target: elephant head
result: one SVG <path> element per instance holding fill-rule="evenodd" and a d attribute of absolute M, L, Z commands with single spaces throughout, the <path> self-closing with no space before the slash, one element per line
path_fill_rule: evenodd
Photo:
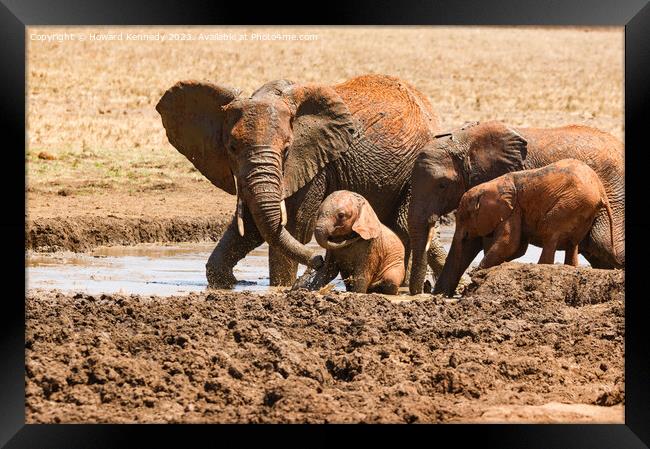
<path fill-rule="evenodd" d="M 314 235 L 319 245 L 328 250 L 337 250 L 348 246 L 361 239 L 366 240 L 377 238 L 380 233 L 381 223 L 370 205 L 363 196 L 349 191 L 336 191 L 329 195 L 323 202 L 318 211 Z"/>
<path fill-rule="evenodd" d="M 484 237 L 491 236 L 500 224 L 509 219 L 513 213 L 516 200 L 516 189 L 512 179 L 506 177 L 476 186 L 465 193 L 462 197 L 456 213 L 456 226 L 449 254 L 439 278 L 436 282 L 433 293 L 442 293 L 448 296 L 453 295 L 462 275 L 483 247 L 482 241 Z"/>
<path fill-rule="evenodd" d="M 514 130 L 499 122 L 480 123 L 476 123 L 439 136 L 419 154 L 412 172 L 411 197 L 408 214 L 408 224 L 413 260 L 409 289 L 411 294 L 421 294 L 426 272 L 428 247 L 434 232 L 433 226 L 440 217 L 456 209 L 464 192 L 472 187 L 506 173 L 523 169 L 527 153 L 527 141 Z"/>
<path fill-rule="evenodd" d="M 195 167 L 217 187 L 237 197 L 237 220 L 239 232 L 243 235 L 243 207 L 249 208 L 259 232 L 270 245 L 279 247 L 285 254 L 301 263 L 314 267 L 318 266 L 321 259 L 292 237 L 284 226 L 287 220 L 284 199 L 297 191 L 306 184 L 328 163 L 336 159 L 350 146 L 355 129 L 349 110 L 333 89 L 318 85 L 298 85 L 285 80 L 265 84 L 249 98 L 239 97 L 239 91 L 205 82 L 181 81 L 165 92 L 156 107 L 161 116 L 170 143 L 193 163 Z"/>

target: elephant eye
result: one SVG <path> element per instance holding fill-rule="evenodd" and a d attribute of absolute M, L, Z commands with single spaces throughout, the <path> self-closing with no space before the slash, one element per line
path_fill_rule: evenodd
<path fill-rule="evenodd" d="M 440 188 L 438 189 L 442 189 L 441 190 L 446 188 L 448 186 L 444 183 L 440 183 L 438 187 Z"/>

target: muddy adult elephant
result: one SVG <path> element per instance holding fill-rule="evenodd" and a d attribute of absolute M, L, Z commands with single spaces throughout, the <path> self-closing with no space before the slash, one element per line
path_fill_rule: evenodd
<path fill-rule="evenodd" d="M 266 241 L 269 245 L 270 285 L 291 285 L 296 278 L 297 262 L 318 268 L 323 260 L 304 245 L 312 238 L 315 215 L 321 202 L 330 193 L 337 190 L 351 190 L 364 196 L 372 206 L 380 220 L 393 230 L 408 247 L 407 215 L 412 167 L 419 152 L 438 130 L 437 117 L 427 99 L 413 87 L 398 78 L 380 75 L 364 75 L 336 85 L 300 84 L 285 80 L 269 82 L 245 99 L 237 90 L 205 82 L 181 81 L 167 90 L 156 106 L 171 144 L 191 161 L 197 169 L 219 188 L 238 197 L 235 216 L 205 265 L 210 287 L 230 287 L 237 282 L 231 270 L 250 251 Z M 444 250 L 436 240 L 431 251 L 441 257 L 440 268 L 444 262 Z"/>
<path fill-rule="evenodd" d="M 428 241 L 435 232 L 433 227 L 439 217 L 456 209 L 464 192 L 477 185 L 512 171 L 542 167 L 562 159 L 571 158 L 584 162 L 596 172 L 604 185 L 612 209 L 614 226 L 615 252 L 611 247 L 609 235 L 610 228 L 606 212 L 601 209 L 590 232 L 579 245 L 579 252 L 596 268 L 624 268 L 625 253 L 624 206 L 625 201 L 624 178 L 624 152 L 622 143 L 611 135 L 590 127 L 573 125 L 549 129 L 512 127 L 499 122 L 472 123 L 453 132 L 441 135 L 421 152 L 413 168 L 412 193 L 408 215 L 408 222 L 413 260 L 409 287 L 411 294 L 421 293 L 426 272 L 427 258 L 425 254 Z"/>

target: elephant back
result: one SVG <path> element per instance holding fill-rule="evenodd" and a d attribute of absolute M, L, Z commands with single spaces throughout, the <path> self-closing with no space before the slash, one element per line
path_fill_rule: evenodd
<path fill-rule="evenodd" d="M 528 157 L 525 163 L 525 168 L 538 168 L 568 158 L 576 159 L 585 163 L 597 173 L 603 185 L 613 212 L 614 230 L 616 245 L 616 264 L 624 267 L 625 255 L 625 227 L 624 223 L 625 211 L 625 184 L 624 147 L 622 141 L 607 133 L 584 125 L 571 125 L 552 129 L 530 128 L 521 128 L 520 132 L 528 142 Z M 606 236 L 609 231 L 604 209 L 599 215 L 591 233 Z M 599 237 L 603 242 L 599 247 L 606 248 L 607 239 Z"/>
<path fill-rule="evenodd" d="M 364 75 L 334 86 L 333 87 L 346 104 L 364 137 L 376 146 L 388 149 L 399 153 L 405 151 L 419 151 L 439 130 L 438 118 L 431 105 L 424 95 L 406 82 L 395 77 L 384 75 Z"/>

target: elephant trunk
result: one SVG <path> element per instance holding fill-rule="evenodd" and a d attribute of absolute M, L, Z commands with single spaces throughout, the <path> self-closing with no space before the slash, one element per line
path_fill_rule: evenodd
<path fill-rule="evenodd" d="M 425 220 L 423 222 L 410 226 L 409 232 L 411 240 L 411 250 L 413 253 L 413 262 L 411 268 L 411 277 L 409 281 L 409 291 L 411 295 L 417 295 L 422 293 L 422 288 L 424 284 L 424 279 L 427 273 L 427 252 L 429 248 L 429 243 L 436 229 Z"/>
<path fill-rule="evenodd" d="M 435 294 L 443 294 L 449 297 L 453 296 L 460 280 L 464 272 L 471 263 L 482 248 L 482 240 L 480 237 L 463 240 L 461 236 L 462 234 L 462 229 L 457 229 L 445 264 L 439 278 L 437 280 L 433 292 Z"/>
<path fill-rule="evenodd" d="M 349 246 L 358 241 L 362 237 L 358 236 L 354 237 L 348 239 L 341 242 L 332 242 L 328 240 L 330 234 L 325 227 L 317 225 L 314 231 L 314 236 L 316 240 L 319 245 L 327 250 L 336 250 L 344 248 Z"/>
<path fill-rule="evenodd" d="M 414 213 L 409 215 L 409 232 L 412 255 L 412 265 L 409 283 L 409 291 L 411 295 L 422 294 L 427 267 L 427 253 L 429 245 L 435 231 L 434 225 L 438 219 L 437 215 L 428 216 L 418 213 Z"/>
<path fill-rule="evenodd" d="M 279 248 L 289 257 L 305 265 L 315 268 L 316 259 L 313 252 L 294 238 L 283 225 L 286 221 L 286 214 L 283 203 L 281 164 L 280 155 L 269 146 L 258 146 L 249 158 L 243 171 L 242 188 L 245 192 L 246 201 L 259 231 L 266 242 L 271 246 Z"/>

